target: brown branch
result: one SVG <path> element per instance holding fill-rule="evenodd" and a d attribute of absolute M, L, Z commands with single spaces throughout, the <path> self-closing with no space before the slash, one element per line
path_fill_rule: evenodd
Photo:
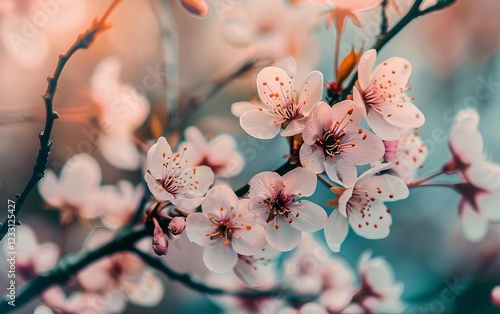
<path fill-rule="evenodd" d="M 21 194 L 16 195 L 17 199 L 14 210 L 14 220 L 16 225 L 21 224 L 17 218 L 27 197 L 31 191 L 44 176 L 49 154 L 52 143 L 50 137 L 54 122 L 58 117 L 53 107 L 53 102 L 57 89 L 58 82 L 62 72 L 66 64 L 74 53 L 81 49 L 87 49 L 95 40 L 96 36 L 110 27 L 106 23 L 106 19 L 122 0 L 114 0 L 100 19 L 95 18 L 90 27 L 83 33 L 78 36 L 76 40 L 66 53 L 59 55 L 59 59 L 57 65 L 53 74 L 47 78 L 48 82 L 48 86 L 45 94 L 43 98 L 45 104 L 46 118 L 44 130 L 39 135 L 40 145 L 32 175 Z M 0 241 L 4 238 L 7 233 L 14 225 L 8 223 L 13 219 L 6 219 L 0 228 Z"/>

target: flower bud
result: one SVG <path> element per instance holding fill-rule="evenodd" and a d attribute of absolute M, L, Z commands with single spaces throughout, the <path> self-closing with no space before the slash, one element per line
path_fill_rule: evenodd
<path fill-rule="evenodd" d="M 500 308 L 500 286 L 496 286 L 491 292 L 490 296 L 491 298 L 492 304 L 498 308 Z"/>
<path fill-rule="evenodd" d="M 164 235 L 163 230 L 159 224 L 156 218 L 153 218 L 154 228 L 154 234 L 152 240 L 152 247 L 155 254 L 159 256 L 163 256 L 167 254 L 168 250 L 168 241 L 166 236 Z"/>
<path fill-rule="evenodd" d="M 184 231 L 186 223 L 185 218 L 181 217 L 174 217 L 170 223 L 169 224 L 168 228 L 170 232 L 174 235 L 178 235 L 182 233 Z"/>

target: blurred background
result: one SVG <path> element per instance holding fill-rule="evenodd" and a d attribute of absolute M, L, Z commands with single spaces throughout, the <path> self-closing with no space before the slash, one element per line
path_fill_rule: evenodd
<path fill-rule="evenodd" d="M 255 98 L 255 76 L 259 69 L 290 54 L 298 61 L 297 77 L 319 69 L 328 81 L 333 80 L 334 29 L 326 30 L 323 21 L 312 6 L 299 8 L 284 0 L 208 0 L 209 13 L 201 17 L 185 10 L 178 1 L 123 1 L 110 18 L 112 28 L 101 35 L 90 49 L 77 52 L 63 71 L 54 104 L 61 117 L 55 124 L 52 137 L 53 144 L 48 167 L 58 173 L 66 160 L 76 153 L 89 153 L 99 161 L 103 172 L 103 183 L 112 184 L 123 178 L 139 184 L 142 172 L 121 170 L 107 162 L 98 149 L 100 108 L 92 96 L 91 78 L 99 62 L 112 56 L 121 62 L 120 79 L 147 97 L 152 111 L 136 133 L 137 138 L 144 140 L 154 137 L 165 128 L 168 112 L 180 112 L 195 101 L 199 105 L 180 126 L 196 125 L 207 134 L 230 133 L 237 139 L 239 149 L 246 161 L 244 172 L 229 181 L 235 188 L 245 184 L 252 175 L 260 171 L 274 169 L 282 163 L 281 158 L 288 148 L 285 139 L 255 140 L 246 135 L 230 111 L 231 103 Z M 410 94 L 415 95 L 415 103 L 426 116 L 426 123 L 419 131 L 429 151 L 421 176 L 440 168 L 451 156 L 447 144 L 450 125 L 459 109 L 470 107 L 477 109 L 481 117 L 480 127 L 490 159 L 500 163 L 500 49 L 500 0 L 459 0 L 451 8 L 416 19 L 380 52 L 378 62 L 393 56 L 405 57 L 413 64 Z M 386 239 L 374 241 L 362 239 L 351 232 L 340 254 L 354 265 L 361 251 L 371 247 L 376 255 L 385 256 L 395 269 L 396 278 L 405 283 L 404 299 L 409 305 L 407 313 L 494 313 L 489 294 L 492 288 L 500 283 L 500 226 L 491 224 L 486 238 L 478 243 L 469 243 L 460 232 L 457 207 L 460 195 L 448 189 L 424 188 L 412 190 L 408 199 L 392 205 L 393 221 L 391 235 Z M 39 144 L 38 133 L 43 129 L 44 111 L 42 97 L 47 85 L 46 77 L 53 72 L 59 53 L 66 51 L 78 34 L 88 27 L 94 17 L 102 14 L 110 1 L 94 0 L 0 0 L 0 196 L 1 220 L 6 215 L 8 199 L 13 199 L 30 177 Z M 204 296 L 186 289 L 181 285 L 165 279 L 165 300 L 150 313 L 222 313 L 220 309 Z M 46 210 L 37 190 L 33 190 L 20 218 L 24 224 L 34 227 L 41 242 L 58 241 L 58 212 Z M 341 56 L 346 55 L 352 45 L 371 47 L 380 28 L 380 8 L 358 14 L 364 27 L 357 27 L 349 21 L 341 45 Z M 165 260 L 176 270 L 193 273 L 200 279 L 207 274 L 199 247 L 182 238 L 178 249 L 172 248 Z M 64 248 L 66 253 L 80 250 L 89 230 L 74 222 Z M 393 26 L 413 1 L 399 1 L 397 7 L 388 7 L 389 26 Z M 226 83 L 208 100 L 206 94 L 249 61 L 254 67 Z M 318 184 L 317 200 L 327 199 L 327 189 Z M 146 310 L 129 305 L 126 313 L 141 313 Z M 34 301 L 19 313 L 31 313 L 38 301 Z"/>

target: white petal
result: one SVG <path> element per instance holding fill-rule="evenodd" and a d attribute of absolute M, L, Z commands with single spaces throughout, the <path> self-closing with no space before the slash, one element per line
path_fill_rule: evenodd
<path fill-rule="evenodd" d="M 130 170 L 135 170 L 139 168 L 142 155 L 130 138 L 123 134 L 110 134 L 101 136 L 99 143 L 100 150 L 104 158 L 112 165 L 119 169 Z"/>
<path fill-rule="evenodd" d="M 238 198 L 235 194 L 232 189 L 226 186 L 222 185 L 217 185 L 210 189 L 206 195 L 204 200 L 202 204 L 202 210 L 205 214 L 214 216 L 219 217 L 223 213 L 229 212 L 236 208 L 238 204 Z"/>
<path fill-rule="evenodd" d="M 381 239 L 387 237 L 390 232 L 390 226 L 392 223 L 392 218 L 383 202 L 376 200 L 371 202 L 370 203 L 370 207 L 361 212 L 361 209 L 357 208 L 348 208 L 348 216 L 351 227 L 354 231 L 358 235 L 368 239 Z"/>
<path fill-rule="evenodd" d="M 363 115 L 363 112 L 356 103 L 350 100 L 345 100 L 336 104 L 330 108 L 323 120 L 323 124 L 327 123 L 326 128 L 333 128 L 337 130 L 342 130 L 348 134 L 353 132 L 357 132 L 361 123 Z M 335 128 L 334 125 L 338 125 Z"/>
<path fill-rule="evenodd" d="M 325 158 L 324 153 L 322 148 L 316 145 L 308 145 L 304 143 L 301 147 L 299 153 L 301 165 L 305 168 L 313 173 L 322 173 L 325 169 Z"/>
<path fill-rule="evenodd" d="M 330 109 L 330 106 L 324 102 L 319 102 L 314 108 L 309 118 L 306 123 L 302 136 L 304 141 L 308 145 L 313 145 L 316 141 L 318 137 L 322 137 L 324 132 L 323 127 L 323 122 L 328 113 Z"/>
<path fill-rule="evenodd" d="M 347 136 L 342 139 L 342 143 L 340 157 L 347 159 L 353 164 L 360 165 L 368 164 L 381 159 L 384 155 L 385 149 L 383 142 L 379 137 L 372 133 L 363 129 L 359 129 L 358 132 L 347 134 Z M 359 134 L 359 130 L 363 131 Z"/>
<path fill-rule="evenodd" d="M 385 93 L 399 95 L 401 94 L 401 89 L 405 89 L 412 71 L 412 67 L 409 61 L 403 58 L 397 57 L 392 57 L 379 64 L 373 71 L 370 78 L 370 84 L 374 83 L 377 87 L 382 84 L 382 88 L 378 88 L 378 93 Z M 377 78 L 377 83 L 372 81 Z"/>
<path fill-rule="evenodd" d="M 485 217 L 472 208 L 472 207 L 467 201 L 461 200 L 459 215 L 461 222 L 462 228 L 465 238 L 472 242 L 478 242 L 482 240 L 486 234 L 488 226 L 488 223 Z"/>
<path fill-rule="evenodd" d="M 167 192 L 163 186 L 159 183 L 156 180 L 150 173 L 146 173 L 144 177 L 149 189 L 155 198 L 159 201 L 168 201 L 174 199 L 174 197 L 171 193 Z"/>
<path fill-rule="evenodd" d="M 294 87 L 291 79 L 286 71 L 277 67 L 271 66 L 263 69 L 258 73 L 256 81 L 258 94 L 261 100 L 267 108 L 274 108 L 279 104 L 285 108 L 289 100 L 293 99 L 293 93 Z"/>
<path fill-rule="evenodd" d="M 306 77 L 303 84 L 299 95 L 298 104 L 299 106 L 303 106 L 303 110 L 302 112 L 306 117 L 317 103 L 321 100 L 323 93 L 323 76 L 321 72 L 317 71 L 313 71 Z"/>
<path fill-rule="evenodd" d="M 206 215 L 202 213 L 192 213 L 187 217 L 186 222 L 186 226 L 185 231 L 189 240 L 201 246 L 207 245 L 210 241 L 210 237 L 205 234 L 212 233 L 216 231 L 216 227 L 212 226 L 210 221 Z"/>
<path fill-rule="evenodd" d="M 214 244 L 206 246 L 204 250 L 203 257 L 204 262 L 208 269 L 214 272 L 219 273 L 224 273 L 230 271 L 235 265 L 238 259 L 237 254 L 231 247 L 230 245 L 224 245 L 224 240 L 216 240 Z"/>
<path fill-rule="evenodd" d="M 357 176 L 357 170 L 354 164 L 350 162 L 347 158 L 343 158 L 341 155 L 337 157 L 326 157 L 325 165 L 325 169 L 328 176 L 331 180 L 339 184 L 346 186 L 353 184 L 356 180 Z"/>
<path fill-rule="evenodd" d="M 206 146 L 207 142 L 204 136 L 198 128 L 194 126 L 190 126 L 192 127 L 188 127 L 184 132 L 185 140 L 193 144 L 202 151 Z"/>
<path fill-rule="evenodd" d="M 260 252 L 267 244 L 264 227 L 258 224 L 252 223 L 254 224 L 247 223 L 244 227 L 240 229 L 236 229 L 233 234 L 232 245 L 233 249 L 239 254 L 248 256 L 256 254 Z M 240 221 L 237 222 L 240 223 Z"/>
<path fill-rule="evenodd" d="M 162 300 L 164 296 L 164 288 L 162 283 L 158 276 L 153 273 L 154 272 L 147 271 L 140 277 L 140 281 L 128 287 L 127 288 L 127 296 L 130 301 L 135 304 L 144 307 L 154 307 L 158 305 Z"/>
<path fill-rule="evenodd" d="M 262 172 L 255 175 L 249 182 L 250 187 L 248 196 L 252 199 L 257 197 L 261 197 L 266 198 L 271 197 L 276 188 L 282 180 L 280 175 L 274 172 Z"/>
<path fill-rule="evenodd" d="M 170 202 L 178 208 L 183 210 L 186 211 L 190 212 L 192 211 L 202 204 L 204 197 L 202 197 L 186 198 L 181 197 L 179 198 L 170 200 Z"/>
<path fill-rule="evenodd" d="M 43 243 L 37 247 L 32 254 L 35 257 L 33 261 L 36 269 L 37 273 L 45 272 L 53 268 L 56 264 L 59 259 L 59 249 L 57 245 L 53 243 Z"/>
<path fill-rule="evenodd" d="M 367 197 L 373 197 L 378 199 L 382 201 L 394 201 L 407 198 L 409 195 L 409 191 L 407 185 L 399 178 L 388 174 L 385 174 L 373 177 L 366 180 L 360 184 L 356 185 L 356 189 L 362 190 L 367 192 L 369 196 Z"/>
<path fill-rule="evenodd" d="M 285 129 L 285 130 L 282 131 L 280 135 L 284 137 L 286 137 L 294 135 L 301 133 L 304 129 L 307 118 L 303 117 L 305 118 L 295 119 L 291 120 L 290 122 Z"/>
<path fill-rule="evenodd" d="M 234 45 L 240 46 L 244 46 L 250 44 L 255 36 L 255 32 L 252 24 L 247 21 L 243 19 L 235 18 L 225 18 L 221 24 L 221 29 L 223 37 L 230 43 Z"/>
<path fill-rule="evenodd" d="M 369 109 L 366 120 L 368 124 L 371 128 L 375 134 L 384 140 L 389 141 L 397 140 L 403 133 L 407 132 L 407 129 L 403 129 L 392 125 L 388 123 L 385 119 L 382 114 L 372 109 Z"/>
<path fill-rule="evenodd" d="M 496 222 L 500 222 L 500 209 L 497 204 L 500 204 L 500 191 L 495 191 L 488 194 L 483 195 L 479 195 L 477 198 L 478 205 L 489 221 Z"/>
<path fill-rule="evenodd" d="M 358 79 L 361 90 L 365 90 L 367 88 L 369 80 L 370 80 L 370 74 L 376 59 L 377 55 L 377 53 L 375 49 L 371 49 L 371 50 L 366 51 L 362 56 L 358 64 Z"/>
<path fill-rule="evenodd" d="M 317 180 L 316 175 L 309 171 L 301 167 L 298 167 L 288 172 L 282 177 L 284 182 L 286 194 L 292 194 L 298 196 L 309 196 L 313 194 L 316 190 Z"/>
<path fill-rule="evenodd" d="M 52 206 L 57 207 L 61 206 L 63 204 L 61 192 L 60 188 L 59 183 L 53 171 L 47 170 L 43 179 L 39 182 L 38 187 L 41 196 L 45 202 Z"/>
<path fill-rule="evenodd" d="M 405 129 L 412 128 L 417 128 L 421 126 L 425 123 L 425 117 L 421 111 L 411 102 L 403 102 L 405 103 L 390 105 L 386 105 L 379 108 L 380 111 L 384 118 L 387 123 L 397 127 Z"/>
<path fill-rule="evenodd" d="M 324 209 L 320 206 L 312 202 L 305 200 L 301 200 L 287 206 L 288 208 L 292 210 L 296 213 L 300 213 L 299 217 L 289 216 L 293 219 L 292 226 L 301 231 L 310 232 L 314 232 L 319 230 L 323 228 L 325 224 L 327 219 L 327 215 Z"/>
<path fill-rule="evenodd" d="M 298 230 L 291 226 L 292 225 L 279 216 L 277 219 L 277 224 L 279 225 L 279 229 L 276 229 L 272 221 L 266 225 L 266 238 L 269 244 L 274 248 L 282 252 L 289 251 L 295 248 L 299 244 L 301 237 L 301 231 Z"/>
<path fill-rule="evenodd" d="M 325 239 L 328 246 L 333 252 L 339 252 L 340 248 L 346 237 L 348 232 L 348 222 L 347 218 L 342 215 L 338 210 L 334 210 L 328 219 L 325 226 L 324 231 Z"/>
<path fill-rule="evenodd" d="M 265 111 L 254 110 L 252 111 L 248 111 L 240 117 L 240 124 L 243 129 L 250 135 L 256 138 L 261 139 L 270 139 L 275 137 L 279 133 L 281 126 L 282 120 L 281 120 Z"/>
<path fill-rule="evenodd" d="M 147 153 L 147 168 L 149 172 L 150 172 L 154 179 L 159 179 L 163 178 L 164 165 L 167 160 L 167 157 L 172 157 L 172 151 L 170 146 L 165 137 L 160 137 L 155 144 L 151 146 Z"/>
<path fill-rule="evenodd" d="M 84 187 L 97 187 L 101 181 L 101 168 L 95 159 L 90 154 L 76 154 L 66 161 L 60 175 L 60 183 L 63 187 L 66 193 L 80 193 L 83 186 Z"/>
<path fill-rule="evenodd" d="M 263 104 L 259 102 L 257 103 L 247 101 L 243 101 L 241 102 L 237 102 L 232 104 L 231 109 L 231 113 L 235 116 L 239 118 L 242 115 L 248 111 L 258 110 L 258 108 L 262 108 Z"/>

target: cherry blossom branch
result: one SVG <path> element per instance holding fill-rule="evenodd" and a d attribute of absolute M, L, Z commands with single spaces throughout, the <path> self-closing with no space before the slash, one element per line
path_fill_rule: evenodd
<path fill-rule="evenodd" d="M 19 289 L 16 294 L 16 307 L 14 308 L 8 304 L 10 300 L 6 294 L 0 301 L 0 313 L 7 313 L 13 310 L 21 307 L 50 287 L 54 285 L 60 285 L 65 283 L 73 276 L 90 264 L 108 255 L 122 251 L 130 250 L 134 243 L 143 238 L 153 233 L 152 228 L 148 225 L 131 231 L 119 232 L 114 239 L 100 247 L 92 250 L 82 250 L 74 254 L 69 254 L 61 258 L 54 268 L 39 275 Z"/>
<path fill-rule="evenodd" d="M 13 213 L 15 222 L 18 226 L 20 222 L 17 218 L 27 197 L 31 191 L 44 176 L 49 154 L 52 143 L 50 137 L 55 119 L 59 117 L 53 108 L 53 102 L 57 89 L 59 79 L 66 64 L 74 53 L 81 49 L 87 49 L 95 40 L 98 34 L 110 27 L 105 23 L 108 17 L 122 0 L 114 0 L 100 19 L 95 18 L 91 25 L 86 31 L 79 35 L 71 47 L 63 54 L 59 55 L 59 59 L 57 65 L 53 74 L 47 78 L 48 82 L 48 86 L 45 94 L 43 98 L 45 104 L 46 118 L 44 130 L 39 134 L 40 144 L 39 150 L 36 159 L 32 175 L 21 193 L 16 195 L 17 199 Z M 8 223 L 10 219 L 6 219 L 0 228 L 0 241 L 5 237 L 10 227 Z"/>
<path fill-rule="evenodd" d="M 388 27 L 388 21 L 386 9 L 387 5 L 387 0 L 383 0 L 381 4 L 381 20 L 380 31 L 380 35 L 383 35 L 387 33 Z"/>
<path fill-rule="evenodd" d="M 411 22 L 415 19 L 419 17 L 438 10 L 442 9 L 451 5 L 458 0 L 439 0 L 436 4 L 429 7 L 423 10 L 420 10 L 420 7 L 423 1 L 424 0 L 415 0 L 415 2 L 407 13 L 392 29 L 385 33 L 380 35 L 375 43 L 371 48 L 379 51 L 402 30 Z M 351 93 L 357 79 L 358 75 L 357 70 L 348 85 L 344 90 L 341 95 L 341 99 L 347 99 L 347 96 Z"/>
<path fill-rule="evenodd" d="M 214 295 L 227 295 L 231 296 L 251 299 L 268 298 L 272 297 L 279 298 L 283 298 L 295 300 L 302 300 L 310 301 L 316 299 L 318 295 L 304 295 L 294 294 L 293 290 L 281 287 L 265 290 L 250 289 L 246 290 L 228 290 L 210 286 L 195 280 L 188 273 L 180 273 L 173 270 L 159 259 L 141 251 L 133 247 L 130 250 L 137 255 L 150 266 L 158 270 L 170 279 L 181 283 L 191 289 L 202 293 Z"/>
<path fill-rule="evenodd" d="M 430 180 L 443 174 L 445 174 L 442 168 L 436 172 L 432 174 L 428 175 L 423 178 L 420 179 L 412 182 L 408 184 L 408 187 L 415 187 L 421 185 L 426 182 L 430 181 Z"/>

